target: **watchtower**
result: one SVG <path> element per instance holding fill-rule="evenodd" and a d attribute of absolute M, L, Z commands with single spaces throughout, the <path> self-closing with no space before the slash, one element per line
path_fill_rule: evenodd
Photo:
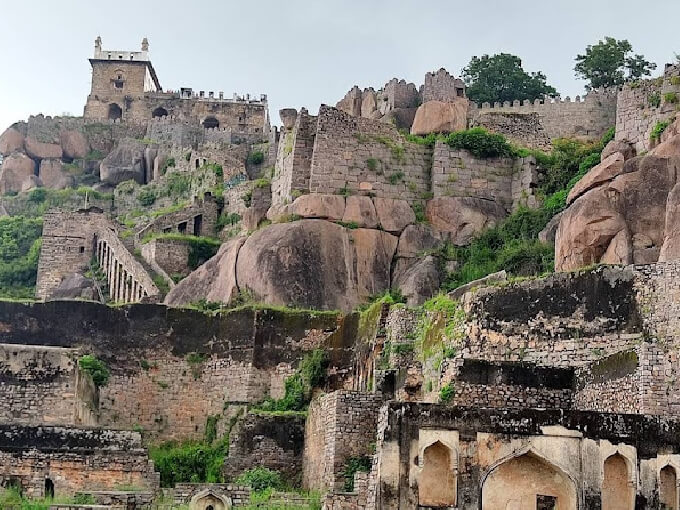
<path fill-rule="evenodd" d="M 135 52 L 131 51 L 103 50 L 101 37 L 97 37 L 95 41 L 94 54 L 93 58 L 89 59 L 92 67 L 92 78 L 91 89 L 84 111 L 84 117 L 103 120 L 108 119 L 114 120 L 134 117 L 135 101 L 142 99 L 145 93 L 161 91 L 161 87 L 155 71 L 149 59 L 148 51 L 149 45 L 148 40 L 144 38 L 141 44 L 141 51 Z"/>

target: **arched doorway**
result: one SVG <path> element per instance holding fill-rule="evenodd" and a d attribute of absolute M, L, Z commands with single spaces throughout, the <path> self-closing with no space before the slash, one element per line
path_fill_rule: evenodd
<path fill-rule="evenodd" d="M 436 441 L 424 449 L 422 456 L 422 469 L 418 476 L 419 506 L 432 507 L 450 507 L 456 505 L 457 480 L 455 470 L 456 459 L 454 452 L 440 441 Z"/>
<path fill-rule="evenodd" d="M 211 116 L 209 116 L 204 119 L 203 123 L 202 123 L 205 128 L 215 128 L 219 127 L 220 123 L 219 122 L 215 117 Z"/>
<path fill-rule="evenodd" d="M 530 452 L 510 459 L 493 468 L 484 479 L 482 489 L 482 510 L 526 510 L 530 509 L 551 510 L 572 510 L 577 508 L 577 493 L 576 486 L 572 479 L 560 469 L 534 453 Z"/>
<path fill-rule="evenodd" d="M 158 118 L 168 116 L 168 111 L 162 107 L 158 107 L 152 111 L 152 118 Z"/>
<path fill-rule="evenodd" d="M 667 464 L 665 467 L 661 469 L 659 476 L 659 499 L 662 510 L 678 510 L 677 474 L 675 468 Z"/>
<path fill-rule="evenodd" d="M 54 494 L 55 494 L 53 481 L 50 478 L 46 478 L 45 481 L 44 493 L 44 497 L 47 499 L 54 499 Z"/>
<path fill-rule="evenodd" d="M 602 510 L 632 510 L 634 506 L 634 492 L 633 488 L 629 483 L 630 475 L 627 461 L 623 456 L 617 453 L 607 458 L 604 463 L 603 470 L 603 481 L 601 497 L 602 503 Z"/>
<path fill-rule="evenodd" d="M 230 510 L 232 507 L 232 502 L 230 498 L 216 490 L 209 488 L 201 491 L 192 497 L 189 503 L 189 510 Z"/>
<path fill-rule="evenodd" d="M 122 110 L 121 108 L 118 104 L 114 103 L 110 103 L 108 109 L 108 119 L 113 120 L 121 119 L 122 117 Z"/>

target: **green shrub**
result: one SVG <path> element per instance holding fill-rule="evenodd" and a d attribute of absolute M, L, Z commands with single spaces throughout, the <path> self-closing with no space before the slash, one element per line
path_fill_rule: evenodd
<path fill-rule="evenodd" d="M 444 140 L 451 148 L 466 150 L 478 158 L 509 157 L 514 156 L 514 151 L 512 147 L 502 135 L 489 133 L 484 129 L 480 127 L 476 127 L 468 130 L 452 133 L 445 137 Z"/>
<path fill-rule="evenodd" d="M 159 290 L 162 295 L 166 295 L 170 290 L 169 285 L 165 278 L 158 274 L 155 274 L 151 277 L 154 284 Z"/>
<path fill-rule="evenodd" d="M 450 383 L 448 383 L 440 388 L 439 397 L 441 403 L 446 403 L 450 402 L 455 395 L 455 387 Z"/>
<path fill-rule="evenodd" d="M 674 86 L 680 86 L 680 76 L 674 76 L 670 78 L 670 84 Z"/>
<path fill-rule="evenodd" d="M 228 226 L 233 226 L 240 222 L 242 218 L 240 215 L 234 212 L 235 213 L 227 213 L 229 214 L 222 213 L 218 219 L 216 226 L 218 230 L 222 230 L 225 226 L 230 225 Z"/>
<path fill-rule="evenodd" d="M 42 241 L 42 218 L 26 218 L 22 216 L 2 216 L 0 220 L 0 296 L 14 298 L 29 298 L 34 296 L 34 290 L 37 274 L 37 267 Z"/>
<path fill-rule="evenodd" d="M 346 462 L 343 469 L 344 489 L 347 492 L 352 492 L 354 489 L 354 477 L 357 472 L 370 472 L 372 463 L 371 457 L 367 456 L 361 456 L 357 457 L 350 457 Z"/>
<path fill-rule="evenodd" d="M 166 183 L 168 194 L 168 196 L 174 197 L 186 195 L 190 189 L 191 180 L 190 176 L 184 173 L 176 172 L 166 175 Z"/>
<path fill-rule="evenodd" d="M 175 167 L 176 163 L 175 159 L 174 157 L 170 157 L 165 160 L 161 166 L 160 171 L 161 175 L 165 175 L 166 172 L 169 167 Z"/>
<path fill-rule="evenodd" d="M 243 472 L 234 480 L 235 484 L 242 486 L 247 486 L 256 491 L 262 491 L 266 489 L 273 489 L 280 490 L 285 487 L 279 472 L 263 467 L 259 466 Z"/>
<path fill-rule="evenodd" d="M 393 173 L 388 177 L 390 184 L 395 185 L 398 183 L 402 180 L 403 180 L 404 174 L 402 171 L 398 171 Z"/>
<path fill-rule="evenodd" d="M 78 361 L 78 365 L 81 371 L 88 373 L 91 377 L 96 387 L 106 386 L 110 376 L 110 372 L 105 363 L 94 356 L 89 354 L 82 356 Z"/>
<path fill-rule="evenodd" d="M 661 97 L 659 93 L 653 93 L 648 96 L 648 103 L 650 107 L 658 108 L 660 106 L 661 102 Z"/>
<path fill-rule="evenodd" d="M 264 159 L 264 154 L 262 151 L 258 150 L 257 151 L 251 152 L 248 156 L 248 162 L 254 165 L 259 165 L 263 163 Z"/>
<path fill-rule="evenodd" d="M 41 188 L 35 188 L 30 191 L 28 197 L 28 201 L 35 203 L 43 203 L 46 198 L 48 193 L 45 188 L 39 187 Z"/>
<path fill-rule="evenodd" d="M 137 195 L 137 199 L 140 205 L 147 207 L 152 205 L 156 200 L 156 196 L 155 192 L 153 188 L 143 188 L 139 190 Z"/>
<path fill-rule="evenodd" d="M 378 163 L 377 159 L 373 158 L 368 158 L 366 161 L 367 168 L 371 171 L 376 171 L 378 164 Z"/>
<path fill-rule="evenodd" d="M 678 103 L 678 97 L 676 93 L 674 92 L 669 92 L 664 94 L 664 101 L 665 103 L 674 104 Z"/>
<path fill-rule="evenodd" d="M 225 456 L 228 452 L 228 437 L 213 444 L 209 444 L 205 442 L 191 441 L 181 443 L 169 442 L 149 448 L 149 455 L 154 462 L 155 468 L 160 474 L 161 487 L 173 487 L 178 483 L 218 483 L 224 481 L 221 471 Z"/>
<path fill-rule="evenodd" d="M 659 121 L 655 126 L 650 134 L 650 141 L 659 141 L 662 134 L 667 128 L 675 119 L 670 119 L 666 121 Z"/>

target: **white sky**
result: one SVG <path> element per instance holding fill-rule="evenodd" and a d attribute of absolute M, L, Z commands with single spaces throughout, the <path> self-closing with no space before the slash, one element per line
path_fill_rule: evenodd
<path fill-rule="evenodd" d="M 583 94 L 583 84 L 574 78 L 574 56 L 606 35 L 630 40 L 635 50 L 658 64 L 657 75 L 680 49 L 680 40 L 676 35 L 680 9 L 680 0 L 658 0 L 644 5 L 637 0 L 465 0 L 281 0 L 241 1 L 117 0 L 113 3 L 88 0 L 0 0 L 0 132 L 12 123 L 33 114 L 58 115 L 65 112 L 80 116 L 90 87 L 90 58 L 96 36 L 102 36 L 104 49 L 138 51 L 142 37 L 149 38 L 151 58 L 163 88 L 176 90 L 185 85 L 194 89 L 269 95 L 271 117 L 276 124 L 280 107 L 305 107 L 315 113 L 320 103 L 334 104 L 354 85 L 379 87 L 395 76 L 421 85 L 425 72 L 445 67 L 457 76 L 473 55 L 507 52 L 521 56 L 527 71 L 541 70 L 564 97 Z"/>

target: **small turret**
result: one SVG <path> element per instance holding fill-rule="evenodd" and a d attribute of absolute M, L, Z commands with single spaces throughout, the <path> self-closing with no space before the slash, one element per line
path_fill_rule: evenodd
<path fill-rule="evenodd" d="M 144 37 L 141 44 L 141 51 L 146 52 L 148 52 L 149 46 L 148 38 Z"/>

